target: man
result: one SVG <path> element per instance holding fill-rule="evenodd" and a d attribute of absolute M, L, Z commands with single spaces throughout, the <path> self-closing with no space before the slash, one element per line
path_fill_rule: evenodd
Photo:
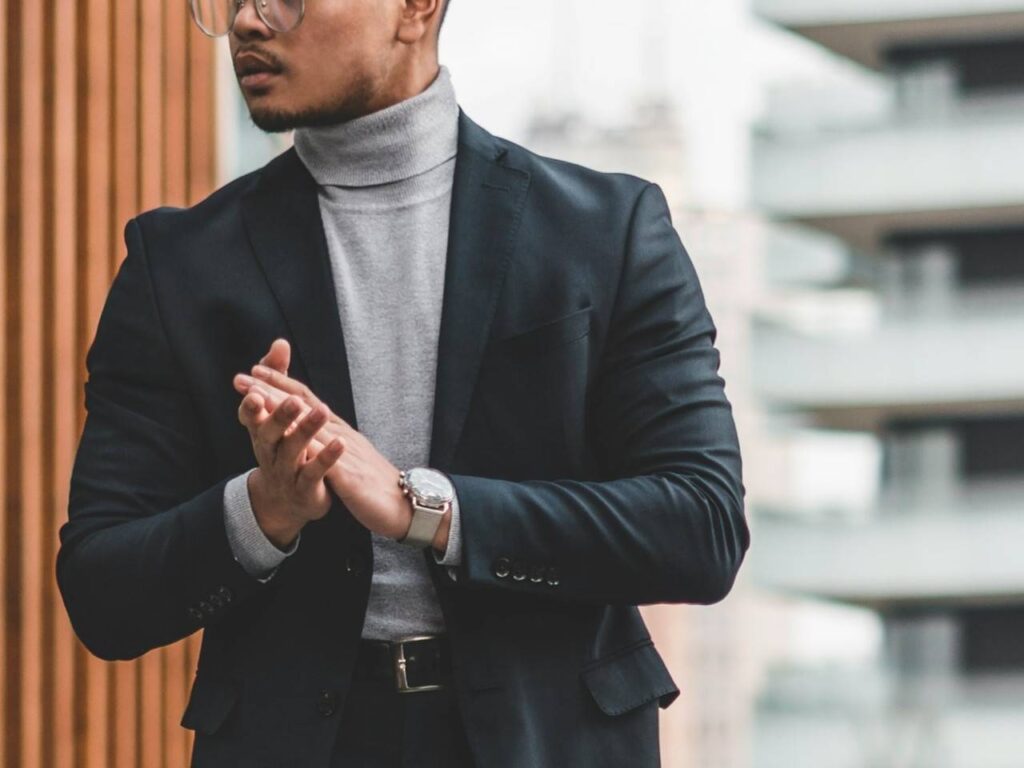
<path fill-rule="evenodd" d="M 233 62 L 254 123 L 268 131 L 296 128 L 294 147 L 190 208 L 146 211 L 125 226 L 126 250 L 88 353 L 87 419 L 76 459 L 56 570 L 62 595 L 78 637 L 99 658 L 130 659 L 204 628 L 200 658 L 182 726 L 196 730 L 193 766 L 658 766 L 658 711 L 679 695 L 636 607 L 647 603 L 714 603 L 729 593 L 749 543 L 738 441 L 701 286 L 658 186 L 625 174 L 606 174 L 538 155 L 486 132 L 457 107 L 448 71 L 437 63 L 437 40 L 444 7 L 435 0 L 240 0 L 225 7 L 195 0 L 192 15 L 208 35 L 229 33 Z"/>

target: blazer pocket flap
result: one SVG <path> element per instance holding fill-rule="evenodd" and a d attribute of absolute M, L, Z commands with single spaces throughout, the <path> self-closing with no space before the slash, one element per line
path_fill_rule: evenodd
<path fill-rule="evenodd" d="M 187 705 L 180 722 L 181 726 L 209 735 L 214 733 L 222 724 L 232 709 L 238 697 L 237 686 L 231 680 L 209 675 L 197 675 L 194 680 Z"/>
<path fill-rule="evenodd" d="M 679 696 L 679 690 L 652 642 L 648 642 L 601 659 L 589 665 L 581 673 L 583 681 L 601 710 L 608 715 L 618 715 L 658 698 L 660 708 L 666 708 Z"/>
<path fill-rule="evenodd" d="M 519 352 L 533 352 L 555 347 L 572 342 L 589 334 L 591 307 L 587 306 L 562 317 L 535 325 L 527 329 L 502 334 L 492 342 L 503 350 Z"/>

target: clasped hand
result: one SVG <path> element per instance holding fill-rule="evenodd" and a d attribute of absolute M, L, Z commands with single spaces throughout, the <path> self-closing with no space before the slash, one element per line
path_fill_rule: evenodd
<path fill-rule="evenodd" d="M 237 374 L 232 381 L 236 390 L 244 395 L 238 410 L 239 420 L 249 431 L 259 468 L 250 475 L 249 489 L 258 521 L 273 543 L 286 547 L 306 522 L 325 516 L 331 503 L 328 485 L 362 525 L 374 532 L 393 539 L 403 538 L 412 520 L 411 508 L 398 485 L 399 471 L 362 434 L 330 410 L 306 385 L 287 376 L 291 348 L 285 339 L 276 339 L 268 352 L 253 369 L 253 375 Z"/>

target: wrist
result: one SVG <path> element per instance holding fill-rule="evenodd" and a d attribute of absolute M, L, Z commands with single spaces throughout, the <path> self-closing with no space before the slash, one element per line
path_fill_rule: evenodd
<path fill-rule="evenodd" d="M 438 470 L 425 467 L 415 467 L 399 473 L 398 486 L 401 490 L 407 506 L 403 515 L 404 533 L 397 541 L 421 548 L 431 547 L 443 549 L 447 547 L 448 533 L 451 523 L 454 490 L 447 476 Z"/>
<path fill-rule="evenodd" d="M 302 529 L 302 521 L 276 507 L 266 489 L 258 467 L 247 477 L 247 487 L 254 516 L 260 528 L 269 541 L 282 551 L 289 550 Z"/>

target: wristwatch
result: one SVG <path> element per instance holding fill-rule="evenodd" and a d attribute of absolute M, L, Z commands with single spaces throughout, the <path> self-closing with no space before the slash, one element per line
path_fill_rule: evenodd
<path fill-rule="evenodd" d="M 437 530 L 445 513 L 451 508 L 455 493 L 452 483 L 445 474 L 435 469 L 423 467 L 418 467 L 400 472 L 398 484 L 412 504 L 413 516 L 409 530 L 404 537 L 397 540 L 401 543 L 421 548 L 431 545 Z"/>

